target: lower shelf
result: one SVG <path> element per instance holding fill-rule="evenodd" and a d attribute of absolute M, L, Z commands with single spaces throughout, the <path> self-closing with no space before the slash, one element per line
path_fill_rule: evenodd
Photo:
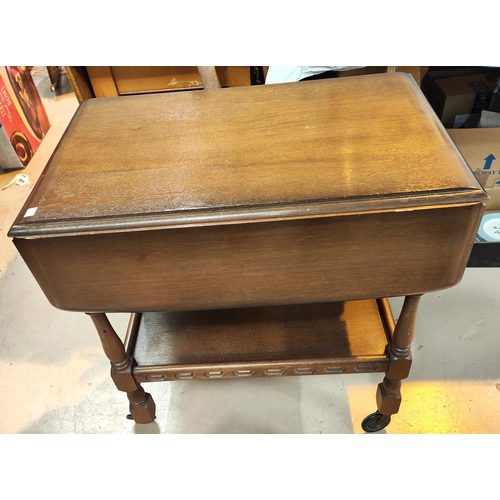
<path fill-rule="evenodd" d="M 385 350 L 394 326 L 387 299 L 329 303 L 279 306 L 242 309 L 133 314 L 127 335 L 126 350 L 136 361 L 134 376 L 138 382 L 193 379 L 244 378 L 248 377 L 348 373 L 385 372 L 388 366 Z"/>

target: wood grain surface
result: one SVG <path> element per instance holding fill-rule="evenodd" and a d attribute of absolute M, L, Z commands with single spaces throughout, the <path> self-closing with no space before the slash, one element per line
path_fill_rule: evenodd
<path fill-rule="evenodd" d="M 199 311 L 143 314 L 133 355 L 139 366 L 170 364 L 198 364 L 234 361 L 262 361 L 330 357 L 371 356 L 383 356 L 387 340 L 375 300 L 335 303 L 209 311 Z"/>
<path fill-rule="evenodd" d="M 266 376 L 273 377 L 277 376 L 383 372 L 388 368 L 386 325 L 382 323 L 375 300 L 340 303 L 317 304 L 229 310 L 163 313 L 148 313 L 137 315 L 139 327 L 131 334 L 136 339 L 130 350 L 137 363 L 134 369 L 134 378 L 140 382 L 171 380 L 241 378 Z"/>
<path fill-rule="evenodd" d="M 484 207 L 478 204 L 455 207 L 343 215 L 307 219 L 166 229 L 38 238 L 15 238 L 15 244 L 51 303 L 57 308 L 89 312 L 170 311 L 335 301 L 396 296 L 429 292 L 455 285 L 462 277 Z"/>
<path fill-rule="evenodd" d="M 51 303 L 60 309 L 90 312 L 141 312 L 232 308 L 366 299 L 426 293 L 455 285 L 462 278 L 487 197 L 409 75 L 395 73 L 277 85 L 231 88 L 172 95 L 144 96 L 86 101 L 77 113 L 9 234 Z M 26 217 L 26 208 L 36 208 L 36 214 Z"/>
<path fill-rule="evenodd" d="M 45 223 L 52 221 L 72 221 L 72 227 L 84 225 L 112 228 L 116 219 L 133 220 L 136 225 L 146 224 L 149 216 L 175 217 L 180 214 L 189 217 L 203 211 L 218 214 L 219 223 L 226 209 L 252 219 L 255 209 L 273 209 L 292 206 L 295 211 L 303 205 L 364 200 L 364 209 L 399 208 L 402 201 L 417 195 L 433 197 L 433 203 L 448 203 L 450 195 L 485 198 L 474 177 L 412 78 L 408 74 L 394 73 L 276 85 L 264 85 L 182 93 L 88 100 L 81 105 L 15 224 L 19 236 L 40 223 L 50 232 Z M 24 217 L 26 210 L 37 207 L 35 216 Z"/>

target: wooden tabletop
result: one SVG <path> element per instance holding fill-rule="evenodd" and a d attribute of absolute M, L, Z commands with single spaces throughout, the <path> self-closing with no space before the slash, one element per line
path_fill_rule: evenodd
<path fill-rule="evenodd" d="M 395 208 L 421 196 L 432 198 L 434 204 L 484 195 L 474 177 L 410 75 L 395 73 L 285 84 L 87 100 L 81 105 L 14 225 L 14 235 L 26 235 L 41 225 L 64 223 L 77 230 L 79 226 L 108 228 L 119 221 L 148 220 L 148 216 L 161 218 L 163 224 L 181 215 L 185 224 L 193 216 L 228 213 L 240 218 L 255 217 L 255 210 L 263 209 L 262 217 L 306 212 L 323 204 L 331 204 L 333 212 L 344 203 L 363 200 L 363 209 Z"/>

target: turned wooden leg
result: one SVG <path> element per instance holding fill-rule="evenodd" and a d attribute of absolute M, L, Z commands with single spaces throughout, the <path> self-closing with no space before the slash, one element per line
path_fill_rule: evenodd
<path fill-rule="evenodd" d="M 378 385 L 376 397 L 378 411 L 366 417 L 362 424 L 363 429 L 367 432 L 374 432 L 382 429 L 387 426 L 390 421 L 390 416 L 398 412 L 401 402 L 401 381 L 409 376 L 411 364 L 411 345 L 415 333 L 416 315 L 421 295 L 406 296 L 400 316 L 396 324 L 391 342 L 387 347 L 387 353 L 389 360 L 389 367 L 382 382 Z"/>
<path fill-rule="evenodd" d="M 123 344 L 104 313 L 87 313 L 93 321 L 98 333 L 105 353 L 111 363 L 111 376 L 118 390 L 126 392 L 130 403 L 130 412 L 133 418 L 136 423 L 150 423 L 154 421 L 156 417 L 155 412 L 155 404 L 150 394 L 145 392 L 141 385 L 137 383 L 133 376 L 134 359 L 127 355 Z"/>

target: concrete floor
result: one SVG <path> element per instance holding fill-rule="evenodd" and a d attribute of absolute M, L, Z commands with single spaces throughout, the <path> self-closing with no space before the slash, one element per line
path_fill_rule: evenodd
<path fill-rule="evenodd" d="M 138 425 L 126 418 L 128 403 L 124 394 L 117 391 L 109 376 L 109 365 L 90 319 L 83 314 L 56 310 L 49 304 L 6 234 L 79 104 L 66 81 L 58 92 L 51 94 L 48 78 L 40 71 L 34 75 L 52 126 L 30 164 L 24 171 L 32 181 L 29 186 L 11 186 L 0 194 L 0 433 L 75 434 L 167 434 L 176 433 L 347 434 L 363 433 L 360 424 L 364 417 L 376 409 L 374 390 L 383 377 L 379 374 L 365 374 L 207 381 L 187 381 L 143 384 L 152 395 L 157 403 L 157 421 L 151 424 Z M 468 269 L 459 285 L 451 289 L 425 295 L 421 302 L 414 345 L 412 372 L 402 387 L 403 404 L 383 434 L 500 434 L 500 270 L 494 269 Z M 125 333 L 128 315 L 113 314 L 109 317 L 119 333 Z M 0 175 L 0 187 L 8 183 L 17 172 Z M 403 300 L 395 298 L 391 302 L 396 317 Z"/>

